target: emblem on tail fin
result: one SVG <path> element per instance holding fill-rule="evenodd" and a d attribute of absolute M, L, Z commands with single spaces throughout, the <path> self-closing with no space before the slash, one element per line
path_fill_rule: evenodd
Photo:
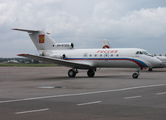
<path fill-rule="evenodd" d="M 44 43 L 45 41 L 45 35 L 39 35 L 39 43 Z"/>

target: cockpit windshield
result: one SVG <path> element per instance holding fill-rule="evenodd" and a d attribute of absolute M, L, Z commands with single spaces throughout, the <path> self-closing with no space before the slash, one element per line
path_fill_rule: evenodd
<path fill-rule="evenodd" d="M 136 54 L 142 54 L 150 56 L 153 56 L 151 55 L 146 51 L 137 51 Z"/>
<path fill-rule="evenodd" d="M 144 51 L 142 51 L 143 54 L 148 55 L 149 55 L 148 52 Z"/>

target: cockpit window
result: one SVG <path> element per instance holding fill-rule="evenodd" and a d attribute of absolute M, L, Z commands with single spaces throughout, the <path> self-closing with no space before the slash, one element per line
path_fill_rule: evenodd
<path fill-rule="evenodd" d="M 137 51 L 136 54 L 139 54 L 139 51 Z"/>
<path fill-rule="evenodd" d="M 143 54 L 148 55 L 149 55 L 146 51 L 142 51 Z"/>
<path fill-rule="evenodd" d="M 140 54 L 142 54 L 144 53 L 140 51 Z"/>
<path fill-rule="evenodd" d="M 136 54 L 142 54 L 149 55 L 146 51 L 137 51 Z"/>
<path fill-rule="evenodd" d="M 151 55 L 146 51 L 137 51 L 136 54 L 142 54 L 150 56 L 153 56 Z"/>

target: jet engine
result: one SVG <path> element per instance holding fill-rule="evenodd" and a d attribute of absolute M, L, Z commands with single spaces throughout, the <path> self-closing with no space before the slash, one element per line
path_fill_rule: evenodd
<path fill-rule="evenodd" d="M 53 58 L 64 59 L 65 60 L 66 59 L 66 55 L 64 54 L 58 54 L 52 53 L 41 51 L 39 56 L 45 56 Z"/>
<path fill-rule="evenodd" d="M 66 55 L 64 54 L 54 54 L 49 56 L 52 58 L 64 59 L 65 60 L 66 59 Z"/>

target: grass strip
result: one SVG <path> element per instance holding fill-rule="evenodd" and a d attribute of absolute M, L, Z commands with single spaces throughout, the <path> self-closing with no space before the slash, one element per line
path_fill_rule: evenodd
<path fill-rule="evenodd" d="M 1 65 L 0 63 L 0 67 L 55 67 L 58 65 L 54 64 L 37 64 L 29 63 L 31 64 L 21 63 L 2 63 Z"/>

